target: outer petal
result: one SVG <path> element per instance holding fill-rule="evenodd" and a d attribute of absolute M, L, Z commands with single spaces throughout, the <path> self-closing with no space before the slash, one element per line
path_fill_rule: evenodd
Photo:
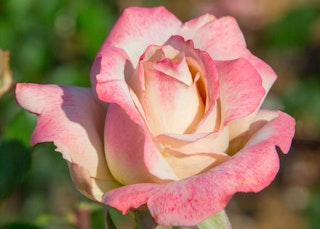
<path fill-rule="evenodd" d="M 176 180 L 177 178 L 174 173 L 170 170 L 169 166 L 161 156 L 149 133 L 145 123 L 144 122 L 134 103 L 130 93 L 127 81 L 131 81 L 125 77 L 133 74 L 132 67 L 126 54 L 120 49 L 109 46 L 104 46 L 104 50 L 108 55 L 99 57 L 95 61 L 94 65 L 91 72 L 92 82 L 93 86 L 96 90 L 97 95 L 99 99 L 107 103 L 114 103 L 118 105 L 119 114 L 125 112 L 122 116 L 123 120 L 117 119 L 117 115 L 115 111 L 113 115 L 109 114 L 109 122 L 116 126 L 118 131 L 113 133 L 113 137 L 114 139 L 122 137 L 123 141 L 127 141 L 126 136 L 121 134 L 127 131 L 125 127 L 121 122 L 125 122 L 133 126 L 136 124 L 137 128 L 142 128 L 144 141 L 144 150 L 136 153 L 143 154 L 145 155 L 141 157 L 136 158 L 143 158 L 144 163 L 150 174 L 161 179 L 168 180 Z M 122 152 L 129 155 L 132 151 L 123 149 Z M 131 182 L 121 179 L 121 182 Z M 120 131 L 119 127 L 124 128 Z M 120 159 L 119 164 L 123 163 Z M 148 176 L 145 174 L 143 179 Z M 116 121 L 121 121 L 119 122 L 115 125 Z M 109 58 L 109 54 L 113 58 Z M 111 113 L 110 109 L 107 113 Z M 121 146 L 125 148 L 125 144 Z M 108 126 L 106 129 L 110 129 Z M 108 144 L 112 144 L 110 141 Z M 114 161 L 113 163 L 118 163 Z"/>
<path fill-rule="evenodd" d="M 104 118 L 106 111 L 94 97 L 90 88 L 69 87 L 54 85 L 17 84 L 16 91 L 16 98 L 18 103 L 27 110 L 38 115 L 37 125 L 33 133 L 31 141 L 32 145 L 42 142 L 48 142 L 52 141 L 57 147 L 57 151 L 61 152 L 72 168 L 71 173 L 76 184 L 83 184 L 79 179 L 88 180 L 85 191 L 78 185 L 78 188 L 89 195 L 96 192 L 92 198 L 101 198 L 97 193 L 102 193 L 119 185 L 116 182 L 109 172 L 104 155 L 102 135 L 103 137 L 103 128 Z M 109 183 L 101 189 L 91 181 L 91 177 Z M 79 174 L 86 174 L 85 177 Z"/>
<path fill-rule="evenodd" d="M 109 34 L 107 39 L 101 49 L 98 55 L 107 55 L 109 54 L 104 52 L 104 45 L 111 45 L 123 49 L 127 54 L 133 65 L 136 66 L 140 57 L 148 46 L 152 44 L 157 45 L 163 45 L 173 34 L 177 34 L 182 24 L 180 20 L 176 18 L 173 14 L 163 7 L 147 8 L 132 7 L 125 10 L 120 17 Z"/>
<path fill-rule="evenodd" d="M 262 83 L 267 95 L 267 93 L 277 78 L 277 76 L 276 74 L 270 66 L 263 61 L 257 57 L 251 54 L 252 53 L 248 50 L 242 55 L 242 59 L 243 58 L 250 62 L 255 68 L 258 72 L 260 75 L 262 79 Z"/>
<path fill-rule="evenodd" d="M 119 187 L 120 185 L 113 178 L 109 179 L 101 179 L 93 177 L 90 174 L 85 168 L 75 163 L 72 163 L 68 161 L 69 169 L 71 177 L 75 185 L 82 194 L 89 198 L 93 199 L 97 201 L 102 202 L 102 194 L 107 190 L 113 189 Z"/>
<path fill-rule="evenodd" d="M 107 53 L 106 55 L 98 56 L 95 61 L 91 70 L 91 81 L 93 90 L 95 90 L 99 99 L 107 103 L 116 103 L 120 105 L 128 114 L 133 121 L 137 123 L 141 123 L 141 119 L 138 114 L 135 110 L 134 104 L 131 97 L 127 83 L 131 79 L 127 79 L 133 75 L 133 68 L 126 55 L 123 50 L 110 46 L 105 46 L 103 50 Z"/>
<path fill-rule="evenodd" d="M 107 161 L 110 168 L 111 172 L 117 180 L 123 184 L 129 184 L 147 182 L 153 182 L 158 183 L 165 182 L 162 180 L 177 180 L 177 177 L 160 154 L 158 148 L 154 145 L 153 141 L 143 127 L 138 125 L 131 120 L 123 109 L 117 105 L 111 104 L 109 107 L 106 123 L 105 134 L 105 148 Z"/>
<path fill-rule="evenodd" d="M 220 79 L 220 95 L 223 125 L 224 126 L 232 120 L 237 119 L 248 116 L 258 109 L 261 103 L 262 98 L 265 96 L 265 91 L 262 85 L 262 81 L 259 74 L 256 70 L 249 62 L 242 58 L 232 61 L 224 61 L 217 63 Z"/>
<path fill-rule="evenodd" d="M 180 181 L 160 185 L 152 184 L 141 184 L 123 187 L 109 192 L 104 195 L 104 199 L 105 203 L 116 208 L 125 213 L 131 208 L 136 208 L 146 203 L 152 215 L 159 224 L 164 225 L 195 225 L 212 215 L 224 209 L 231 196 L 236 192 L 257 192 L 269 185 L 274 178 L 279 168 L 279 160 L 275 146 L 279 146 L 284 153 L 288 152 L 294 132 L 294 120 L 289 116 L 281 112 L 274 112 L 273 114 L 269 112 L 265 120 L 273 119 L 256 132 L 245 147 L 229 160 L 201 175 L 192 177 Z M 259 121 L 265 121 L 262 114 Z"/>
<path fill-rule="evenodd" d="M 200 19 L 200 23 L 196 23 L 192 21 L 188 23 L 188 21 L 182 28 L 180 34 L 187 39 L 192 39 L 196 48 L 199 48 L 200 50 L 204 50 L 209 53 L 214 60 L 230 60 L 238 58 L 247 50 L 245 41 L 242 33 L 235 19 L 231 17 L 223 17 L 218 19 L 212 20 L 207 20 L 207 23 L 202 23 Z M 199 24 L 204 24 L 200 28 Z"/>
<path fill-rule="evenodd" d="M 250 63 L 256 70 L 259 74 L 262 80 L 262 85 L 265 91 L 265 95 L 261 100 L 260 104 L 252 114 L 243 118 L 233 120 L 229 123 L 230 131 L 230 139 L 234 139 L 240 135 L 244 132 L 248 130 L 250 125 L 255 117 L 255 116 L 264 100 L 264 99 L 277 77 L 276 73 L 275 73 L 271 67 L 257 57 L 253 55 L 248 50 L 243 54 L 242 58 L 243 58 L 250 62 Z"/>
<path fill-rule="evenodd" d="M 189 40 L 190 39 L 191 41 L 196 34 L 197 34 L 198 30 L 210 23 L 217 19 L 216 18 L 214 15 L 209 14 L 205 14 L 201 16 L 200 17 L 194 18 L 189 21 L 184 23 L 179 34 L 181 34 L 185 39 Z"/>

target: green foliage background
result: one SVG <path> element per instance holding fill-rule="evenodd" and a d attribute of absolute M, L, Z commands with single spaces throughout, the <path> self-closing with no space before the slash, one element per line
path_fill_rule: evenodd
<path fill-rule="evenodd" d="M 63 0 L 48 1 L 24 0 L 1 0 L 0 5 L 0 48 L 10 51 L 11 68 L 15 82 L 29 82 L 84 86 L 90 87 L 89 72 L 96 53 L 123 8 L 130 5 L 152 6 L 163 4 L 184 21 L 196 16 L 194 11 L 180 10 L 184 8 L 192 9 L 192 5 L 186 6 L 184 1 L 163 1 Z M 279 79 L 270 93 L 265 105 L 277 109 L 281 109 L 295 117 L 297 121 L 297 132 L 292 151 L 281 162 L 281 173 L 269 191 L 262 192 L 262 197 L 275 190 L 282 191 L 287 186 L 298 186 L 286 181 L 286 173 L 297 160 L 310 160 L 317 165 L 316 177 L 307 184 L 297 184 L 308 193 L 306 204 L 303 208 L 297 210 L 287 209 L 300 219 L 304 228 L 317 228 L 320 220 L 320 156 L 320 30 L 320 9 L 318 4 L 311 3 L 289 8 L 277 19 L 257 29 L 253 29 L 246 25 L 239 15 L 239 22 L 247 38 L 249 48 L 272 66 L 279 75 Z M 54 146 L 50 143 L 31 147 L 29 141 L 37 118 L 16 106 L 13 89 L 0 99 L 0 228 L 77 228 L 77 215 L 81 212 L 88 212 L 91 228 L 104 228 L 104 206 L 89 201 L 79 194 L 72 184 L 66 164 L 59 153 L 54 152 Z M 240 213 L 260 222 L 258 216 L 248 211 Z M 297 172 L 298 176 L 303 175 L 308 169 Z M 248 196 L 235 198 L 241 204 L 241 199 Z M 234 210 L 230 207 L 231 215 Z"/>

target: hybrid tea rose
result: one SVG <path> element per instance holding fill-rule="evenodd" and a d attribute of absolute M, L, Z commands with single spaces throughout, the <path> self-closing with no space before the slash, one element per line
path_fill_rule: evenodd
<path fill-rule="evenodd" d="M 52 141 L 68 162 L 72 179 L 79 190 L 88 197 L 114 207 L 125 214 L 131 209 L 146 205 L 154 218 L 160 225 L 195 225 L 225 208 L 232 195 L 237 192 L 258 192 L 270 184 L 279 169 L 279 160 L 276 145 L 286 154 L 289 149 L 294 132 L 294 119 L 280 111 L 263 110 L 259 108 L 276 77 L 274 71 L 265 63 L 250 53 L 246 46 L 245 40 L 234 18 L 230 17 L 215 18 L 213 15 L 207 14 L 183 23 L 163 7 L 155 8 L 129 8 L 124 11 L 112 29 L 97 55 L 91 71 L 91 88 L 68 86 L 28 84 L 17 84 L 16 97 L 19 104 L 29 111 L 38 115 L 38 120 L 31 140 L 32 144 Z"/>

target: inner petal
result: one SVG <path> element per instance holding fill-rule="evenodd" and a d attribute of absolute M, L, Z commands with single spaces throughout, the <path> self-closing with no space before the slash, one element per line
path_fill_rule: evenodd
<path fill-rule="evenodd" d="M 219 131 L 221 122 L 220 117 L 221 108 L 219 102 L 219 97 L 220 91 L 218 71 L 215 62 L 206 51 L 200 50 L 195 48 L 192 40 L 185 41 L 183 37 L 179 36 L 173 36 L 165 43 L 171 46 L 178 50 L 183 51 L 185 54 L 189 69 L 195 83 L 196 83 L 199 94 L 200 95 L 205 108 L 204 115 L 201 120 L 195 128 L 191 133 L 202 133 L 206 132 Z"/>
<path fill-rule="evenodd" d="M 151 45 L 147 49 L 141 58 L 141 63 L 148 64 L 153 63 L 152 66 L 153 69 L 160 71 L 169 76 L 173 77 L 189 86 L 193 85 L 193 75 L 190 73 L 188 63 L 189 65 L 188 56 L 186 59 L 184 52 L 179 51 L 169 45 L 162 46 Z M 141 81 L 145 80 L 140 78 L 140 82 Z"/>
<path fill-rule="evenodd" d="M 200 152 L 210 154 L 215 154 L 226 155 L 227 150 L 229 146 L 229 128 L 227 127 L 220 132 L 216 132 L 197 134 L 185 134 L 181 135 L 173 134 L 168 134 L 158 135 L 157 138 L 162 144 L 165 147 L 182 152 L 186 155 L 191 155 L 196 154 Z"/>
<path fill-rule="evenodd" d="M 208 96 L 207 87 L 205 77 L 204 78 L 205 73 L 203 72 L 201 67 L 193 57 L 188 56 L 186 59 L 187 64 L 188 62 L 188 67 L 191 75 L 192 75 L 193 80 L 196 84 L 200 95 L 204 105 L 205 105 L 207 112 L 207 109 L 209 101 L 207 100 Z"/>
<path fill-rule="evenodd" d="M 147 121 L 153 134 L 156 135 L 163 133 L 188 133 L 189 130 L 194 128 L 200 120 L 204 112 L 204 105 L 195 84 L 189 86 L 173 77 L 164 73 L 161 71 L 157 70 L 156 63 L 146 62 L 144 65 L 144 76 L 145 90 L 143 94 L 143 99 L 142 103 L 146 116 Z"/>
<path fill-rule="evenodd" d="M 161 152 L 161 153 L 172 168 L 179 179 L 183 179 L 192 176 L 200 174 L 209 170 L 227 160 L 230 158 L 228 155 L 222 154 L 218 154 L 210 153 L 212 154 L 203 153 L 199 152 L 198 154 L 190 155 L 186 155 L 178 151 L 166 148 Z"/>

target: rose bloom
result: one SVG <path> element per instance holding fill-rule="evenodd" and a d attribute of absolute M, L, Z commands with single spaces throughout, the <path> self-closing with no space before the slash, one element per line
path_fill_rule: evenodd
<path fill-rule="evenodd" d="M 259 109 L 267 93 L 277 76 L 270 67 L 248 51 L 243 35 L 233 17 L 216 18 L 212 15 L 207 14 L 183 23 L 163 7 L 156 8 L 129 8 L 124 11 L 114 26 L 97 55 L 91 71 L 91 88 L 68 86 L 30 84 L 18 83 L 16 90 L 16 99 L 21 106 L 29 111 L 38 115 L 37 123 L 31 139 L 31 144 L 52 141 L 68 163 L 73 181 L 79 190 L 88 197 L 118 209 L 125 214 L 131 209 L 146 205 L 155 221 L 162 225 L 195 225 L 225 208 L 232 195 L 237 192 L 258 192 L 270 184 L 279 170 L 279 159 L 276 148 L 277 145 L 284 153 L 288 152 L 294 132 L 294 120 L 284 112 Z"/>

